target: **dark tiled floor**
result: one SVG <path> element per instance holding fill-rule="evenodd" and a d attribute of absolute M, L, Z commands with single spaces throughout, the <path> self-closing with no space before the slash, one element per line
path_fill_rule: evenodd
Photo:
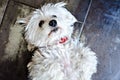
<path fill-rule="evenodd" d="M 95 51 L 97 53 L 98 61 L 99 61 L 98 66 L 98 72 L 93 76 L 93 80 L 120 80 L 120 39 L 120 0 L 93 0 L 92 5 L 90 9 L 89 14 L 86 21 L 83 31 L 83 33 L 86 37 L 86 45 L 90 46 L 94 52 Z M 9 27 L 12 23 L 13 25 L 15 21 L 17 16 L 19 16 L 16 14 L 20 11 L 17 10 L 19 4 L 26 5 L 27 5 L 35 8 L 40 6 L 39 5 L 42 1 L 42 4 L 46 2 L 42 0 L 10 0 L 10 2 L 7 10 L 6 11 L 7 14 L 5 16 L 1 26 L 0 27 L 0 31 L 2 30 L 4 32 L 0 32 L 0 56 L 3 52 L 4 53 L 5 44 L 4 41 L 8 41 Z M 4 61 L 6 62 L 0 62 L 0 73 L 0 80 L 7 80 L 7 77 L 1 77 L 4 74 L 1 74 L 1 72 L 5 70 L 8 71 L 19 71 L 19 73 L 17 72 L 15 72 L 16 76 L 15 78 L 11 72 L 11 76 L 8 76 L 13 78 L 10 80 L 15 80 L 20 77 L 22 77 L 18 80 L 24 80 L 28 79 L 24 76 L 22 75 L 27 74 L 23 71 L 25 67 L 17 67 L 22 65 L 22 60 L 18 60 L 19 64 L 15 61 L 12 62 L 8 60 L 10 62 Z M 91 0 L 74 0 L 80 3 L 76 9 L 77 10 L 70 10 L 76 12 L 72 12 L 76 17 L 76 18 L 82 22 L 84 22 L 87 10 Z M 67 8 L 74 7 L 76 6 L 70 5 L 71 6 Z M 11 12 L 11 8 L 14 12 L 15 13 Z M 9 72 L 7 74 L 3 72 L 6 75 L 10 74 Z M 4 67 L 7 65 L 8 65 L 6 68 Z M 63 1 L 61 0 L 56 0 L 59 1 Z M 73 1 L 71 0 L 66 0 L 69 1 Z M 21 72 L 20 69 L 23 69 Z M 12 69 L 12 65 L 14 65 L 13 67 Z M 11 70 L 7 70 L 11 68 Z M 48 2 L 49 0 L 46 0 Z M 23 74 L 20 73 L 24 72 L 23 73 Z M 73 9 L 75 8 L 70 8 Z M 53 1 L 51 0 L 49 1 Z M 22 76 L 19 76 L 20 75 Z"/>
<path fill-rule="evenodd" d="M 89 13 L 88 18 L 86 22 L 84 32 L 87 39 L 87 43 L 92 49 L 93 50 L 97 53 L 98 61 L 99 61 L 98 66 L 98 70 L 97 74 L 94 75 L 94 80 L 120 80 L 120 47 L 120 0 L 98 0 L 93 0 L 92 6 Z"/>

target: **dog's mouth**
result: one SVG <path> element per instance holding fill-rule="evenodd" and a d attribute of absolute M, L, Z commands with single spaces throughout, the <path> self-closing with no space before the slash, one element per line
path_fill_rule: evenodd
<path fill-rule="evenodd" d="M 52 30 L 50 31 L 53 32 L 54 32 L 58 31 L 59 27 L 55 28 Z"/>
<path fill-rule="evenodd" d="M 57 28 L 52 29 L 48 35 L 49 36 L 53 33 L 58 31 L 59 27 L 55 27 Z"/>

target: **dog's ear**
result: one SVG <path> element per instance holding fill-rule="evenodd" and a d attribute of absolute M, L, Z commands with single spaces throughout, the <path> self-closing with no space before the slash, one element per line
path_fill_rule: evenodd
<path fill-rule="evenodd" d="M 59 2 L 55 4 L 55 6 L 60 7 L 65 7 L 66 4 L 67 6 L 67 3 L 63 2 Z"/>
<path fill-rule="evenodd" d="M 82 22 L 78 21 L 77 21 L 73 24 L 74 28 L 73 32 L 72 37 L 73 38 L 75 39 L 80 37 L 81 31 Z"/>
<path fill-rule="evenodd" d="M 18 19 L 16 23 L 20 24 L 21 25 L 27 25 L 31 17 L 31 15 L 27 16 L 26 18 L 22 18 Z"/>

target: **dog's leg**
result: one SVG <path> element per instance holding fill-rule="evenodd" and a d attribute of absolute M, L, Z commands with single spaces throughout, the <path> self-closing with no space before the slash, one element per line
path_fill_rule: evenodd
<path fill-rule="evenodd" d="M 78 70 L 80 77 L 79 75 L 79 80 L 91 80 L 91 78 L 94 72 L 95 73 L 96 73 L 97 59 L 97 58 L 94 52 L 89 49 L 90 48 L 85 47 L 81 46 L 83 47 L 79 47 L 77 50 L 77 53 L 72 55 L 75 57 L 72 59 L 73 63 L 76 63 L 74 64 L 75 66 L 77 72 Z"/>
<path fill-rule="evenodd" d="M 31 78 L 31 80 L 64 80 L 64 74 L 63 74 L 61 65 L 57 62 L 60 62 L 51 58 L 47 58 L 41 55 L 42 54 L 38 51 L 35 51 L 33 56 L 31 62 L 30 61 L 28 65 L 27 65 L 29 72 L 29 78 Z"/>

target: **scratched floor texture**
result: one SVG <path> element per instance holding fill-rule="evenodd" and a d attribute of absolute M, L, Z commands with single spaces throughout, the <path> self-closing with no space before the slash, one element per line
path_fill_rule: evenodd
<path fill-rule="evenodd" d="M 92 49 L 93 50 L 97 53 L 98 61 L 99 61 L 98 66 L 98 70 L 97 74 L 94 75 L 94 79 L 92 80 L 120 80 L 120 47 L 120 0 L 93 0 L 93 1 L 90 12 L 87 19 L 85 26 L 84 32 L 86 37 L 87 37 L 87 43 Z"/>
<path fill-rule="evenodd" d="M 92 80 L 120 80 L 120 0 L 93 0 L 90 8 L 89 13 L 86 19 L 86 21 L 85 18 L 86 14 L 87 14 L 88 8 L 90 5 L 90 1 L 92 0 L 68 0 L 66 1 L 71 2 L 69 5 L 68 9 L 72 10 L 71 11 L 79 21 L 84 22 L 84 19 L 85 23 L 82 35 L 86 36 L 85 40 L 86 44 L 84 44 L 88 46 L 95 52 L 96 52 L 98 59 L 97 73 L 93 75 Z M 0 58 L 2 58 L 5 53 L 6 43 L 7 45 L 9 34 L 8 36 L 10 30 L 9 26 L 13 25 L 15 23 L 17 15 L 17 7 L 14 7 L 19 5 L 25 5 L 34 8 L 38 8 L 40 3 L 43 4 L 43 3 L 52 1 L 52 0 L 4 0 L 0 0 Z M 31 56 L 32 55 L 28 55 L 24 54 L 25 55 L 22 55 L 24 59 L 18 58 L 20 59 L 17 58 L 13 60 L 9 59 L 1 60 L 0 63 L 0 80 L 28 80 L 27 75 L 27 70 L 26 65 L 29 60 Z M 10 11 L 11 7 L 14 11 L 12 12 Z M 56 0 L 59 1 L 64 1 L 62 0 Z M 55 0 L 53 0 L 53 2 L 55 2 Z M 82 22 L 81 25 L 83 25 Z"/>

